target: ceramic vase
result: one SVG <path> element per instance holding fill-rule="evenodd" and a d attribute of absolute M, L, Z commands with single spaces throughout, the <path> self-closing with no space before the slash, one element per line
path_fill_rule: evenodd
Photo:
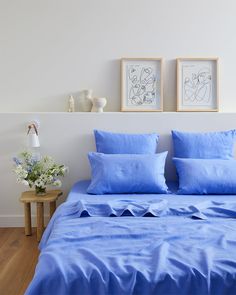
<path fill-rule="evenodd" d="M 84 99 L 82 103 L 82 108 L 84 112 L 91 112 L 92 106 L 93 105 L 92 100 L 92 96 L 93 90 L 91 89 L 87 89 L 89 90 L 84 90 Z"/>
<path fill-rule="evenodd" d="M 103 108 L 106 106 L 107 102 L 106 98 L 93 98 L 93 103 L 92 112 L 99 112 L 99 113 L 103 112 Z"/>

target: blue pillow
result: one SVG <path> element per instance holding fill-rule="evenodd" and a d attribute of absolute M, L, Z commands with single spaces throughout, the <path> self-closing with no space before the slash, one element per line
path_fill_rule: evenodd
<path fill-rule="evenodd" d="M 179 178 L 179 187 L 178 194 L 236 194 L 236 160 L 209 159 L 186 159 L 174 158 L 173 160 L 176 166 L 177 171 Z"/>
<path fill-rule="evenodd" d="M 160 137 L 156 133 L 144 134 L 127 134 L 107 132 L 98 130 L 94 130 L 97 152 L 101 153 L 110 154 L 154 154 L 156 153 L 158 138 Z"/>
<path fill-rule="evenodd" d="M 213 159 L 233 159 L 233 151 L 235 139 L 235 130 L 231 130 L 229 131 L 218 132 L 198 133 L 192 133 L 186 132 L 172 131 L 172 136 L 174 148 L 174 156 L 178 158 Z"/>
<path fill-rule="evenodd" d="M 93 194 L 108 194 L 131 193 L 160 193 L 164 194 L 168 192 L 168 187 L 166 186 L 164 174 L 166 155 L 167 157 L 167 152 L 151 155 L 131 154 L 105 154 L 92 152 L 88 154 L 91 167 L 91 182 L 87 190 L 88 193 Z"/>

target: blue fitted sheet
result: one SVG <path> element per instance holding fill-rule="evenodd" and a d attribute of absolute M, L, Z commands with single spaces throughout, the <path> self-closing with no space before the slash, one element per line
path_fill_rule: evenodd
<path fill-rule="evenodd" d="M 44 234 L 40 244 L 41 252 L 34 278 L 25 294 L 38 295 L 56 294 L 67 295 L 128 295 L 132 294 L 141 295 L 211 295 L 236 294 L 236 196 L 232 195 L 191 196 L 171 194 L 165 195 L 87 195 L 86 191 L 89 181 L 83 181 L 74 185 L 66 202 L 59 207 L 50 222 Z M 175 185 L 171 184 L 172 191 L 175 191 Z"/>

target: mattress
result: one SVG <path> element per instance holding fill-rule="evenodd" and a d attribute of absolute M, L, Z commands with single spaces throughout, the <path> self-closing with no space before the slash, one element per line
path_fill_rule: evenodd
<path fill-rule="evenodd" d="M 25 294 L 38 295 L 56 294 L 67 295 L 129 295 L 133 294 L 140 295 L 208 295 L 236 294 L 236 228 L 235 224 L 236 212 L 236 196 L 230 195 L 190 195 L 176 195 L 176 184 L 170 183 L 170 193 L 165 195 L 148 194 L 142 195 L 135 194 L 109 195 L 87 195 L 86 190 L 90 181 L 80 181 L 73 186 L 66 202 L 58 207 L 45 232 L 40 244 L 41 252 L 33 280 L 27 290 Z"/>

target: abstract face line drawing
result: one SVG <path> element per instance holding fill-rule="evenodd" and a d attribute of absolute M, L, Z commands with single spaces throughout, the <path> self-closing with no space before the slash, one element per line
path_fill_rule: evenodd
<path fill-rule="evenodd" d="M 156 104 L 157 96 L 158 98 L 157 87 L 157 82 L 158 84 L 157 78 L 155 75 L 154 69 L 151 67 L 139 65 L 135 65 L 128 65 L 127 68 L 128 78 L 127 76 L 128 82 L 128 104 L 139 105 L 149 105 Z"/>
<path fill-rule="evenodd" d="M 210 68 L 201 68 L 197 74 L 193 73 L 191 77 L 185 77 L 184 84 L 184 100 L 194 102 L 194 101 L 199 102 L 204 102 L 209 103 L 211 98 L 212 90 L 212 77 Z"/>
<path fill-rule="evenodd" d="M 220 60 L 216 57 L 210 57 L 212 58 L 204 57 L 200 58 L 196 57 L 189 57 L 185 58 L 177 58 L 177 111 L 219 111 L 219 74 L 218 76 L 219 68 L 218 64 Z"/>

